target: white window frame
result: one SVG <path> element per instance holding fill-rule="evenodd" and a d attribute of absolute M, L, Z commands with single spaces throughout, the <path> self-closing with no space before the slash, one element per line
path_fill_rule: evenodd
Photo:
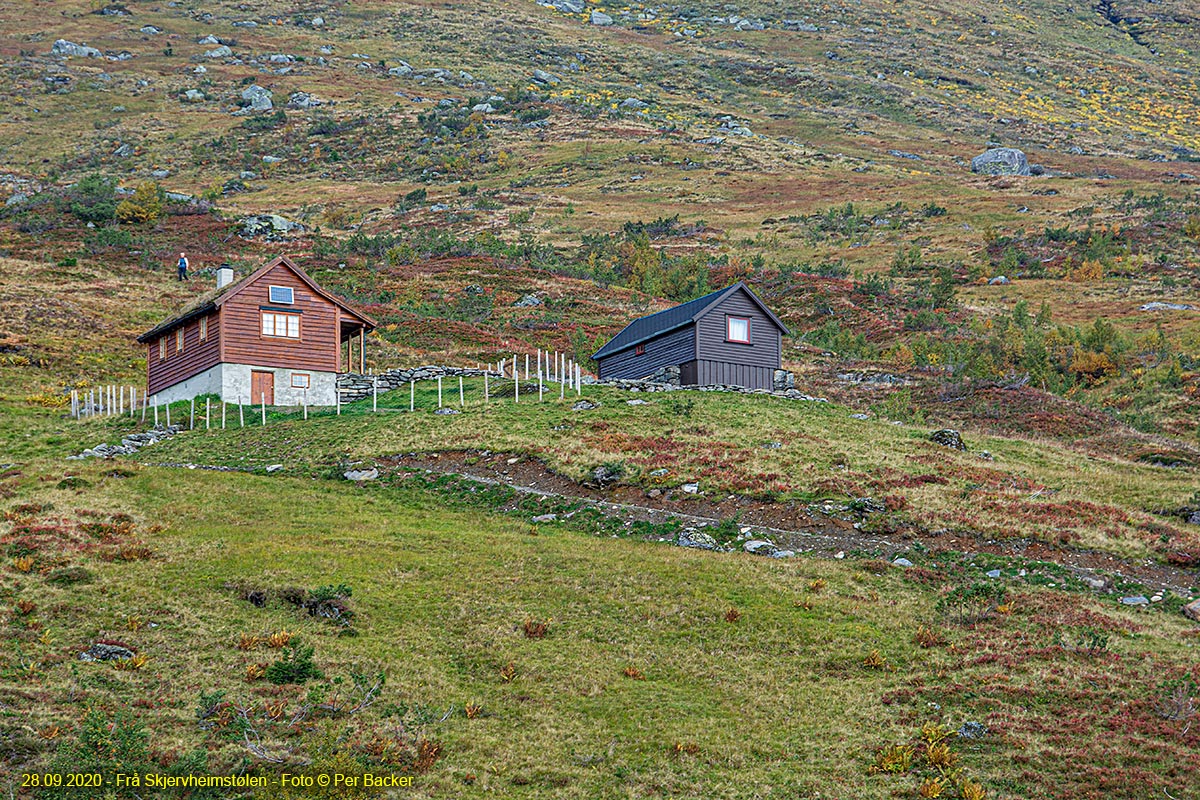
<path fill-rule="evenodd" d="M 309 373 L 292 373 L 290 382 L 291 388 L 300 389 L 307 389 L 311 388 L 311 377 Z"/>
<path fill-rule="evenodd" d="M 269 290 L 268 297 L 270 304 L 293 305 L 295 302 L 294 295 L 294 291 L 292 287 L 269 285 Z M 277 298 L 275 294 L 277 290 L 286 293 L 287 300 Z"/>
<path fill-rule="evenodd" d="M 185 327 L 181 327 L 176 330 L 176 353 L 183 353 L 185 344 Z"/>
<path fill-rule="evenodd" d="M 751 318 L 745 317 L 726 315 L 726 342 L 744 344 L 751 344 Z M 738 338 L 734 336 L 733 326 L 735 322 L 739 322 L 744 323 L 745 329 L 745 338 Z"/>
<path fill-rule="evenodd" d="M 199 341 L 204 342 L 208 339 L 208 317 L 202 317 L 199 321 Z"/>
<path fill-rule="evenodd" d="M 160 336 L 158 341 L 159 349 L 159 360 L 162 361 L 167 359 L 167 336 Z"/>
<path fill-rule="evenodd" d="M 295 313 L 286 313 L 263 311 L 261 315 L 261 335 L 268 338 L 292 340 L 298 341 L 301 337 L 300 328 L 300 315 Z"/>

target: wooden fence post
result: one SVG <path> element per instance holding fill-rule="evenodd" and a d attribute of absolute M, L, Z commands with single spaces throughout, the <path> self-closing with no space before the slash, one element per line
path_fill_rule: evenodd
<path fill-rule="evenodd" d="M 519 373 L 514 374 L 514 388 L 515 396 L 514 402 L 519 404 L 519 396 L 520 388 Z"/>
<path fill-rule="evenodd" d="M 485 370 L 484 377 L 485 384 L 484 387 L 484 400 L 485 406 L 489 403 L 489 374 Z"/>
<path fill-rule="evenodd" d="M 377 412 L 378 388 L 378 379 L 373 377 L 373 412 Z"/>
<path fill-rule="evenodd" d="M 460 404 L 460 408 L 465 408 L 465 399 L 463 378 L 462 375 L 459 375 L 459 384 Z"/>
<path fill-rule="evenodd" d="M 538 386 L 539 402 L 542 402 L 544 399 L 544 394 L 543 375 L 540 363 L 537 375 L 538 381 Z"/>
<path fill-rule="evenodd" d="M 530 370 L 529 359 L 529 353 L 524 354 L 525 377 L 527 380 L 530 376 L 529 368 Z"/>
<path fill-rule="evenodd" d="M 171 426 L 171 406 L 169 402 L 164 404 L 165 408 L 166 416 L 166 425 L 169 429 Z"/>
<path fill-rule="evenodd" d="M 410 412 L 413 412 L 415 409 L 415 380 L 410 380 Z"/>
<path fill-rule="evenodd" d="M 303 404 L 303 420 L 308 420 L 307 389 L 303 389 L 303 396 L 302 400 Z"/>
<path fill-rule="evenodd" d="M 335 384 L 335 395 L 336 415 L 340 416 L 341 411 L 340 390 Z"/>
<path fill-rule="evenodd" d="M 227 405 L 225 401 L 222 399 L 221 408 L 221 429 L 224 430 L 226 429 L 226 409 Z"/>
<path fill-rule="evenodd" d="M 211 404 L 210 398 L 206 398 L 205 412 L 205 416 L 206 430 L 211 430 L 210 422 Z"/>
<path fill-rule="evenodd" d="M 159 425 L 159 406 L 156 401 L 154 408 L 154 426 L 156 429 Z"/>
<path fill-rule="evenodd" d="M 196 398 L 192 397 L 190 403 L 189 430 L 194 430 L 195 404 L 195 399 Z"/>
<path fill-rule="evenodd" d="M 442 380 L 442 376 L 439 375 L 437 378 L 438 402 L 438 407 L 439 409 L 443 407 Z"/>
<path fill-rule="evenodd" d="M 265 393 L 260 393 L 261 413 L 262 426 L 265 426 L 266 422 L 265 403 Z"/>
<path fill-rule="evenodd" d="M 149 394 L 144 392 L 143 396 L 142 415 L 141 419 L 143 423 L 145 422 L 147 413 L 148 401 Z"/>
<path fill-rule="evenodd" d="M 239 394 L 238 399 L 239 420 L 241 429 L 245 427 L 244 416 L 244 406 L 242 402 L 242 399 Z"/>

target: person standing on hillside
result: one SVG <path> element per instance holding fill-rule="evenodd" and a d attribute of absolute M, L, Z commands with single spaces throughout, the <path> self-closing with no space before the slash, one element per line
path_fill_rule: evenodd
<path fill-rule="evenodd" d="M 189 280 L 187 272 L 188 271 L 189 263 L 185 253 L 181 252 L 177 264 L 177 277 L 179 281 L 185 281 Z"/>

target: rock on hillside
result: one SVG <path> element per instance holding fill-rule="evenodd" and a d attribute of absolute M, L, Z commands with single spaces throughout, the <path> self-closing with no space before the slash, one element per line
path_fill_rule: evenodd
<path fill-rule="evenodd" d="M 972 159 L 971 164 L 971 172 L 989 175 L 1011 175 L 1030 176 L 1031 172 L 1026 156 L 1021 150 L 1014 148 L 992 148 Z"/>

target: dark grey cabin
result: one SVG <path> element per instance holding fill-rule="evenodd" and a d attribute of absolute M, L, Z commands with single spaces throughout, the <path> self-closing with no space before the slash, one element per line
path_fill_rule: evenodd
<path fill-rule="evenodd" d="M 789 333 L 786 327 L 743 282 L 733 285 L 664 311 L 634 320 L 593 355 L 601 379 L 639 379 L 652 376 L 665 368 L 678 367 L 681 385 L 703 385 L 724 384 L 756 389 L 772 389 L 775 385 L 775 372 L 781 368 L 782 335 Z"/>

